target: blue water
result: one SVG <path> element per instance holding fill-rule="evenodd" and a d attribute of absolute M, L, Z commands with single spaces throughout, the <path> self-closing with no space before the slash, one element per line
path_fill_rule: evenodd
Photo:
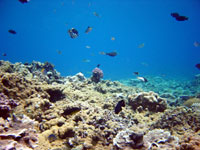
<path fill-rule="evenodd" d="M 62 76 L 73 75 L 79 72 L 83 72 L 86 76 L 90 76 L 90 72 L 95 68 L 97 64 L 101 64 L 101 68 L 104 72 L 104 78 L 113 80 L 133 77 L 133 72 L 138 71 L 143 75 L 162 75 L 179 78 L 192 78 L 200 72 L 194 65 L 200 62 L 200 47 L 196 47 L 192 44 L 196 41 L 200 42 L 200 0 L 119 0 L 30 0 L 29 3 L 23 4 L 16 0 L 0 0 L 0 53 L 7 53 L 7 56 L 0 56 L 0 59 L 11 61 L 12 63 L 19 62 L 31 62 L 34 60 L 43 62 L 47 61 L 53 63 Z M 170 14 L 173 12 L 177 12 L 181 15 L 189 17 L 188 21 L 177 22 Z M 67 32 L 72 26 L 79 31 L 79 37 L 75 39 L 70 38 Z M 108 52 L 117 51 L 118 55 L 114 57 L 99 54 L 100 51 Z M 88 26 L 93 27 L 92 31 L 87 34 L 84 32 Z M 17 34 L 13 35 L 7 32 L 10 29 L 16 30 Z M 144 48 L 137 48 L 141 43 L 145 43 Z M 83 62 L 84 59 L 89 59 L 91 62 Z M 99 13 L 99 17 L 95 16 L 93 12 Z M 115 41 L 110 39 L 115 36 Z M 87 45 L 92 48 L 86 49 Z M 59 55 L 57 51 L 62 51 Z"/>

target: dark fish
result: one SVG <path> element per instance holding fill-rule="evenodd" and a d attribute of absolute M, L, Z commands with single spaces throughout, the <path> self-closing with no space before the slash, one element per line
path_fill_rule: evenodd
<path fill-rule="evenodd" d="M 56 140 L 57 140 L 57 138 L 55 134 L 50 134 L 48 137 L 48 139 L 50 143 Z"/>
<path fill-rule="evenodd" d="M 108 52 L 110 53 L 106 53 L 106 55 L 111 56 L 113 57 L 117 55 L 117 52 Z"/>
<path fill-rule="evenodd" d="M 16 34 L 16 31 L 11 29 L 7 31 L 12 34 Z"/>
<path fill-rule="evenodd" d="M 132 72 L 136 75 L 139 75 L 139 72 Z"/>
<path fill-rule="evenodd" d="M 103 52 L 100 52 L 101 55 L 107 55 L 113 57 L 117 55 L 117 52 L 111 52 L 107 53 Z"/>
<path fill-rule="evenodd" d="M 115 108 L 115 113 L 118 114 L 122 109 L 122 107 L 125 107 L 125 101 L 124 100 L 120 100 L 117 104 Z"/>
<path fill-rule="evenodd" d="M 194 66 L 200 70 L 200 64 L 197 64 Z"/>
<path fill-rule="evenodd" d="M 20 2 L 24 4 L 25 3 L 27 3 L 31 0 L 19 0 Z"/>
<path fill-rule="evenodd" d="M 98 69 L 100 66 L 100 64 L 98 64 L 97 67 Z"/>
<path fill-rule="evenodd" d="M 178 21 L 183 21 L 188 20 L 188 17 L 184 16 L 180 16 L 179 14 L 175 12 L 176 13 L 171 13 L 172 18 L 173 17 Z"/>
<path fill-rule="evenodd" d="M 176 18 L 177 16 L 178 18 L 179 14 L 175 12 L 176 13 L 171 13 L 171 16 Z"/>
<path fill-rule="evenodd" d="M 88 25 L 88 27 L 85 32 L 85 33 L 89 33 L 92 29 L 92 27 L 89 27 Z"/>
<path fill-rule="evenodd" d="M 78 31 L 76 29 L 72 28 L 68 30 L 68 32 L 71 38 L 75 38 L 78 37 Z"/>
<path fill-rule="evenodd" d="M 7 56 L 7 54 L 6 53 L 2 53 L 2 56 Z"/>
<path fill-rule="evenodd" d="M 188 20 L 188 17 L 184 16 L 180 16 L 176 17 L 176 20 L 179 21 L 183 21 Z"/>

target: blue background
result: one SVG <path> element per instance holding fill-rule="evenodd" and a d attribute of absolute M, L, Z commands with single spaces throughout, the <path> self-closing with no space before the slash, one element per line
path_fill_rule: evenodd
<path fill-rule="evenodd" d="M 72 75 L 82 71 L 86 76 L 90 76 L 89 72 L 99 64 L 104 73 L 104 78 L 114 80 L 133 77 L 133 72 L 138 71 L 143 75 L 164 75 L 169 77 L 184 78 L 192 78 L 200 72 L 194 65 L 200 62 L 200 47 L 196 47 L 192 44 L 196 41 L 200 42 L 200 0 L 108 0 L 32 0 L 28 3 L 23 4 L 16 0 L 0 0 L 0 53 L 7 53 L 6 57 L 0 55 L 0 59 L 11 61 L 13 63 L 18 62 L 47 61 L 53 63 L 57 71 L 63 76 Z M 181 15 L 189 17 L 188 21 L 179 22 L 169 15 L 173 12 L 177 12 Z M 74 26 L 79 32 L 79 37 L 75 39 L 71 39 L 66 31 Z M 109 52 L 117 50 L 118 54 L 115 58 L 99 54 L 100 51 Z M 88 26 L 93 27 L 92 31 L 87 34 L 84 32 Z M 8 33 L 9 28 L 14 30 L 18 33 L 15 35 Z M 141 43 L 145 43 L 144 48 L 137 48 Z M 97 12 L 101 17 L 95 16 L 92 12 Z M 84 59 L 89 59 L 90 63 L 83 62 Z M 112 41 L 110 37 L 115 37 L 116 40 Z M 87 45 L 92 48 L 86 49 Z M 61 50 L 62 54 L 57 53 Z"/>

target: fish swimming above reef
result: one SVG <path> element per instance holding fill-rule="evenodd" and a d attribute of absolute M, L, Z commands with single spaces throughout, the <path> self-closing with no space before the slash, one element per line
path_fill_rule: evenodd
<path fill-rule="evenodd" d="M 138 80 L 140 80 L 144 82 L 148 82 L 148 80 L 146 78 L 142 77 L 137 77 Z"/>
<path fill-rule="evenodd" d="M 143 43 L 142 43 L 138 45 L 138 48 L 143 48 L 145 44 Z"/>
<path fill-rule="evenodd" d="M 115 37 L 111 37 L 111 40 L 114 41 L 115 39 Z"/>
<path fill-rule="evenodd" d="M 184 16 L 180 16 L 177 12 L 173 12 L 175 13 L 171 13 L 172 18 L 173 17 L 178 21 L 183 21 L 188 20 L 188 17 Z"/>
<path fill-rule="evenodd" d="M 88 49 L 92 48 L 88 45 L 84 46 Z"/>
<path fill-rule="evenodd" d="M 7 31 L 12 34 L 16 34 L 16 31 L 11 29 Z"/>
<path fill-rule="evenodd" d="M 200 45 L 200 43 L 196 41 L 195 40 L 194 45 L 195 47 L 199 47 Z"/>
<path fill-rule="evenodd" d="M 98 69 L 100 66 L 100 64 L 98 64 L 97 67 Z"/>
<path fill-rule="evenodd" d="M 122 107 L 125 107 L 125 101 L 124 100 L 120 100 L 117 104 L 115 108 L 115 114 L 118 114 L 122 109 Z"/>
<path fill-rule="evenodd" d="M 2 53 L 2 56 L 7 56 L 7 54 L 6 53 Z"/>
<path fill-rule="evenodd" d="M 92 29 L 93 28 L 88 26 L 86 30 L 85 29 L 85 33 L 89 33 Z"/>
<path fill-rule="evenodd" d="M 93 15 L 97 16 L 95 17 L 100 17 L 100 16 L 97 12 L 93 12 Z"/>
<path fill-rule="evenodd" d="M 139 72 L 133 72 L 133 74 L 138 75 L 139 75 Z"/>
<path fill-rule="evenodd" d="M 112 57 L 117 56 L 117 52 L 110 52 L 108 53 L 104 52 L 100 52 L 101 55 L 107 55 Z"/>
<path fill-rule="evenodd" d="M 75 38 L 78 37 L 78 31 L 74 28 L 72 28 L 68 30 L 68 32 L 71 38 Z"/>
<path fill-rule="evenodd" d="M 20 2 L 24 4 L 25 3 L 27 3 L 31 0 L 19 0 Z"/>
<path fill-rule="evenodd" d="M 88 59 L 83 59 L 82 61 L 86 63 L 89 63 L 91 61 Z"/>
<path fill-rule="evenodd" d="M 194 66 L 200 70 L 200 63 L 198 64 L 197 64 Z"/>

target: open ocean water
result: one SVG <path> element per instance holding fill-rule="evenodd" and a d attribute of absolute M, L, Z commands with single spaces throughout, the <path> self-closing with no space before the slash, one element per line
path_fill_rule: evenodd
<path fill-rule="evenodd" d="M 0 0 L 0 46 L 1 60 L 7 60 L 13 63 L 18 62 L 32 62 L 33 60 L 43 62 L 47 61 L 55 65 L 56 70 L 63 76 L 73 75 L 81 71 L 87 77 L 91 77 L 91 70 L 99 64 L 104 73 L 104 79 L 118 80 L 130 78 L 135 78 L 133 72 L 138 72 L 143 76 L 162 76 L 179 79 L 192 79 L 200 71 L 195 66 L 200 60 L 200 46 L 195 46 L 194 42 L 200 42 L 200 0 L 194 0 L 122 0 L 49 0 L 31 0 L 27 3 L 22 3 L 17 0 Z M 188 17 L 188 20 L 182 21 L 178 21 L 170 15 L 175 12 L 182 16 Z M 70 28 L 75 28 L 80 35 L 76 38 L 71 38 L 68 33 Z M 117 52 L 117 56 L 114 57 L 100 54 L 100 52 Z M 89 33 L 84 33 L 88 26 L 93 28 Z M 13 35 L 7 31 L 11 29 L 17 32 Z M 1 55 L 6 53 L 6 56 Z"/>

